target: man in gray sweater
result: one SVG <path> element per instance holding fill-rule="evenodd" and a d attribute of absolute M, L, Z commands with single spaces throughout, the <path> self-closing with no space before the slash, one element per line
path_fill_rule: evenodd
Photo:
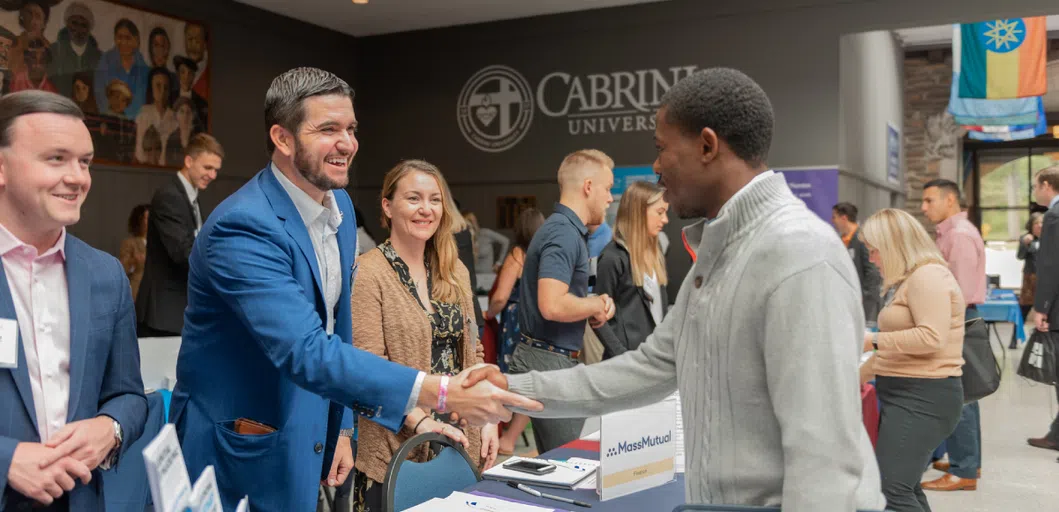
<path fill-rule="evenodd" d="M 690 247 L 697 248 L 697 259 L 682 283 L 674 308 L 640 348 L 598 364 L 557 371 L 504 376 L 492 367 L 483 367 L 468 381 L 483 378 L 544 403 L 544 410 L 531 416 L 561 417 L 592 416 L 655 403 L 680 389 L 686 448 L 686 498 L 689 503 L 782 506 L 784 512 L 851 512 L 856 509 L 882 510 L 885 506 L 877 463 L 862 421 L 857 366 L 865 325 L 857 274 L 845 248 L 829 227 L 791 193 L 782 175 L 769 171 L 766 162 L 773 126 L 773 112 L 766 94 L 751 78 L 736 70 L 715 68 L 686 77 L 666 93 L 657 116 L 655 170 L 666 189 L 666 197 L 681 218 L 707 218 L 684 229 Z"/>

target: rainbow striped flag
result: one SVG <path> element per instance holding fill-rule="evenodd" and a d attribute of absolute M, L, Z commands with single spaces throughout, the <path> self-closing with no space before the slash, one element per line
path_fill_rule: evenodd
<path fill-rule="evenodd" d="M 1047 92 L 1046 73 L 1047 30 L 1045 17 L 1001 19 L 961 25 L 960 35 L 962 48 L 959 94 L 960 98 L 973 98 L 996 99 L 1041 96 Z"/>

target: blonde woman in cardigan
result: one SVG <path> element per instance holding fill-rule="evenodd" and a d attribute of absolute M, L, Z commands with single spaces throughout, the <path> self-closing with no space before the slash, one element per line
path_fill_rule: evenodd
<path fill-rule="evenodd" d="M 885 289 L 892 291 L 892 298 L 878 314 L 879 333 L 866 334 L 863 349 L 876 352 L 866 364 L 876 376 L 876 386 L 881 407 L 881 417 L 876 453 L 888 509 L 897 512 L 918 512 L 931 510 L 919 481 L 935 447 L 950 435 L 959 420 L 963 404 L 962 383 L 964 322 L 966 305 L 959 285 L 938 249 L 919 221 L 903 210 L 885 209 L 871 216 L 861 227 L 861 236 L 869 251 L 869 258 L 881 271 Z"/>
<path fill-rule="evenodd" d="M 384 177 L 381 203 L 384 227 L 390 229 L 390 239 L 360 256 L 352 300 L 354 342 L 356 346 L 398 363 L 433 374 L 454 374 L 483 361 L 482 346 L 478 343 L 469 273 L 459 259 L 452 226 L 459 215 L 454 208 L 445 180 L 438 169 L 428 162 L 411 160 L 399 164 Z M 357 456 L 354 475 L 354 509 L 358 512 L 377 512 L 381 510 L 384 476 L 391 458 L 403 442 L 418 433 L 439 432 L 462 444 L 481 469 L 490 467 L 495 460 L 499 444 L 496 425 L 461 430 L 459 424 L 433 412 L 416 408 L 406 417 L 403 428 L 396 435 L 368 420 L 360 418 Z M 427 460 L 426 447 L 411 454 L 413 460 Z"/>

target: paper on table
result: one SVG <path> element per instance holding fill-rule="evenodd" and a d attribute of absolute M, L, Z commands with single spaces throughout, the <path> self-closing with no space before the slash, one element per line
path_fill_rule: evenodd
<path fill-rule="evenodd" d="M 467 508 L 467 507 L 456 502 L 449 501 L 446 499 L 438 498 L 434 498 L 428 501 L 411 508 L 405 509 L 405 512 L 464 512 Z"/>
<path fill-rule="evenodd" d="M 676 416 L 674 434 L 675 453 L 674 462 L 674 471 L 677 473 L 685 473 L 685 458 L 684 435 L 682 421 L 682 412 L 679 391 L 663 400 L 667 402 L 671 401 L 675 403 Z"/>
<path fill-rule="evenodd" d="M 469 494 L 457 491 L 449 495 L 445 501 L 464 508 L 457 508 L 452 510 L 469 511 L 502 512 L 551 512 L 556 509 L 543 507 L 483 496 Z M 437 509 L 429 509 L 433 511 Z"/>

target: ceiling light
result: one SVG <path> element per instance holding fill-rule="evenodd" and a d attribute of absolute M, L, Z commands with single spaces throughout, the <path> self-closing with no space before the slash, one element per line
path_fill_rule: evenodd
<path fill-rule="evenodd" d="M 368 0 L 353 0 L 351 1 L 355 4 L 367 4 L 368 2 Z"/>

